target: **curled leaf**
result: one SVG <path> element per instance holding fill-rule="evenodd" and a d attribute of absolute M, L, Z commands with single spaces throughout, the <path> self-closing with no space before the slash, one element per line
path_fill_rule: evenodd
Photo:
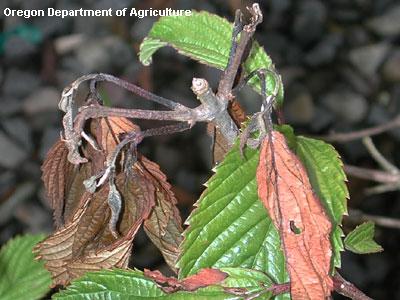
<path fill-rule="evenodd" d="M 330 294 L 333 287 L 332 279 L 329 275 L 331 255 L 330 235 L 332 227 L 331 223 L 318 198 L 313 191 L 305 168 L 295 154 L 291 152 L 282 134 L 276 131 L 272 131 L 270 136 L 264 140 L 261 148 L 259 165 L 257 171 L 258 193 L 274 224 L 278 229 L 281 237 L 286 258 L 286 263 L 290 278 L 292 299 L 326 299 Z"/>
<path fill-rule="evenodd" d="M 163 254 L 169 264 L 174 267 L 182 232 L 179 213 L 176 207 L 176 200 L 164 175 L 156 164 L 139 155 L 136 161 L 125 163 L 126 148 L 117 157 L 115 168 L 106 167 L 105 164 L 123 138 L 124 133 L 141 130 L 125 118 L 102 118 L 91 120 L 90 135 L 100 148 L 93 147 L 93 143 L 85 143 L 82 147 L 82 153 L 89 161 L 76 167 L 71 172 L 58 175 L 65 169 L 67 148 L 61 141 L 55 145 L 43 168 L 44 172 L 45 186 L 51 196 L 58 216 L 66 222 L 54 233 L 36 247 L 37 257 L 45 260 L 45 266 L 52 274 L 54 284 L 66 285 L 74 278 L 78 277 L 89 271 L 115 267 L 126 268 L 131 254 L 132 242 L 140 226 L 146 221 L 146 231 Z M 96 180 L 103 178 L 108 171 L 109 184 L 99 184 Z"/>
<path fill-rule="evenodd" d="M 160 287 L 164 292 L 169 293 L 175 292 L 179 290 L 192 291 L 205 287 L 218 284 L 225 280 L 229 275 L 217 269 L 206 268 L 201 270 L 196 274 L 188 277 L 182 280 L 179 280 L 173 277 L 167 277 L 157 270 L 156 271 L 152 271 L 145 269 L 143 274 L 147 277 L 152 279 L 161 286 Z"/>

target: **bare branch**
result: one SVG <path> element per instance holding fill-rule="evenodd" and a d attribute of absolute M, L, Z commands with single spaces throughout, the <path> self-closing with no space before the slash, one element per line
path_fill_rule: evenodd
<path fill-rule="evenodd" d="M 372 140 L 369 136 L 362 138 L 363 143 L 367 149 L 370 154 L 379 165 L 385 170 L 393 174 L 398 174 L 400 173 L 399 169 L 386 159 L 379 151 L 375 146 Z"/>
<path fill-rule="evenodd" d="M 254 3 L 251 8 L 248 9 L 251 15 L 251 19 L 249 24 L 245 25 L 240 33 L 240 39 L 238 43 L 236 42 L 236 38 L 239 34 L 234 30 L 238 27 L 242 27 L 236 23 L 241 22 L 240 17 L 238 12 L 236 13 L 235 24 L 233 32 L 233 44 L 231 54 L 228 65 L 223 74 L 219 83 L 217 97 L 223 102 L 227 102 L 231 97 L 231 92 L 236 74 L 239 67 L 242 62 L 242 58 L 247 46 L 255 32 L 256 26 L 262 22 L 263 16 L 260 9 L 258 4 Z"/>
<path fill-rule="evenodd" d="M 330 142 L 337 142 L 342 143 L 363 138 L 363 137 L 376 135 L 395 128 L 400 127 L 400 115 L 389 122 L 375 127 L 372 127 L 358 131 L 351 132 L 347 133 L 334 133 L 324 136 L 317 137 Z"/>
<path fill-rule="evenodd" d="M 384 227 L 398 229 L 400 229 L 400 219 L 391 218 L 389 217 L 381 216 L 366 214 L 359 210 L 351 209 L 349 211 L 349 218 L 353 221 L 357 223 L 361 223 L 367 221 L 372 221 L 377 225 Z"/>
<path fill-rule="evenodd" d="M 394 174 L 387 172 L 379 170 L 359 167 L 351 165 L 345 165 L 344 168 L 345 172 L 349 175 L 359 178 L 370 180 L 383 183 L 400 183 L 400 174 Z"/>
<path fill-rule="evenodd" d="M 347 281 L 337 272 L 335 272 L 335 276 L 333 278 L 334 288 L 336 292 L 344 296 L 354 300 L 373 300 L 373 299 L 369 297 L 362 292 L 353 284 Z"/>

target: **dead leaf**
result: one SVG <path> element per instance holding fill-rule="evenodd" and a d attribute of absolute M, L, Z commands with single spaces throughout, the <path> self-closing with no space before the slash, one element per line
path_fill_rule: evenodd
<path fill-rule="evenodd" d="M 62 141 L 55 144 L 43 166 L 45 186 L 58 216 L 65 220 L 65 224 L 35 248 L 38 258 L 45 260 L 45 267 L 52 273 L 54 285 L 66 285 L 73 279 L 82 275 L 88 271 L 114 267 L 126 268 L 131 254 L 132 242 L 140 226 L 146 221 L 146 231 L 152 240 L 161 251 L 169 264 L 174 267 L 182 232 L 181 221 L 176 205 L 176 200 L 164 175 L 156 164 L 139 155 L 136 161 L 125 174 L 125 168 L 118 168 L 115 178 L 114 192 L 121 196 L 122 204 L 115 230 L 109 226 L 112 213 L 108 202 L 110 188 L 110 184 L 102 184 L 94 193 L 86 192 L 83 181 L 105 169 L 104 163 L 120 141 L 122 134 L 141 129 L 124 118 L 94 119 L 89 126 L 90 134 L 101 149 L 96 149 L 88 143 L 82 147 L 82 152 L 89 162 L 73 168 L 73 172 L 68 171 L 71 165 L 66 159 L 67 149 Z M 118 164 L 122 165 L 124 158 L 120 154 Z"/>
<path fill-rule="evenodd" d="M 158 165 L 143 157 L 141 160 L 144 168 L 151 174 L 155 181 L 156 195 L 156 203 L 148 219 L 144 223 L 144 230 L 150 239 L 161 252 L 166 262 L 172 270 L 177 271 L 175 266 L 179 253 L 179 246 L 183 238 L 182 233 L 183 231 L 181 218 L 178 208 L 176 207 L 177 201 L 173 193 L 172 193 L 170 184 L 166 181 L 166 177 L 160 170 Z"/>
<path fill-rule="evenodd" d="M 181 290 L 190 291 L 194 291 L 201 288 L 220 283 L 227 278 L 228 274 L 217 269 L 207 268 L 203 268 L 198 273 L 181 280 L 179 280 L 173 277 L 167 277 L 163 275 L 159 270 L 152 271 L 145 269 L 144 271 L 144 275 L 149 278 L 155 281 L 164 292 L 168 293 L 172 293 Z"/>
<path fill-rule="evenodd" d="M 305 169 L 295 154 L 290 151 L 282 134 L 273 130 L 270 137 L 265 138 L 261 148 L 259 165 L 257 171 L 258 193 L 276 227 L 280 234 L 286 259 L 286 265 L 290 276 L 291 290 L 291 296 L 293 300 L 314 299 L 325 299 L 330 296 L 333 285 L 332 280 L 329 275 L 331 255 L 332 253 L 330 241 L 330 236 L 332 225 L 319 200 L 313 191 Z"/>
<path fill-rule="evenodd" d="M 43 173 L 42 178 L 46 192 L 46 196 L 49 201 L 51 207 L 54 211 L 53 215 L 55 224 L 58 229 L 64 222 L 63 216 L 65 205 L 65 200 L 67 188 L 71 180 L 73 180 L 74 165 L 69 162 L 67 158 L 68 154 L 68 149 L 63 141 L 58 141 L 51 147 L 41 168 Z"/>

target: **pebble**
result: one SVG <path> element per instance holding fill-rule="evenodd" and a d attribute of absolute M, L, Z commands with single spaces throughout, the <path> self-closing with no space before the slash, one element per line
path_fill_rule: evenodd
<path fill-rule="evenodd" d="M 384 64 L 382 70 L 384 78 L 389 82 L 400 82 L 400 48 L 397 48 L 396 50 L 392 52 Z"/>
<path fill-rule="evenodd" d="M 0 116 L 3 117 L 14 115 L 22 110 L 22 101 L 18 99 L 14 98 L 5 98 L 1 99 L 1 103 Z"/>
<path fill-rule="evenodd" d="M 43 87 L 36 90 L 28 97 L 24 101 L 23 105 L 23 109 L 24 113 L 28 115 L 32 115 L 48 111 L 58 111 L 58 104 L 60 97 L 60 92 L 56 88 L 52 87 Z"/>
<path fill-rule="evenodd" d="M 24 118 L 18 117 L 8 118 L 2 121 L 1 124 L 8 135 L 14 139 L 19 145 L 24 147 L 26 151 L 30 152 L 32 150 L 33 146 L 30 126 Z"/>
<path fill-rule="evenodd" d="M 287 101 L 285 101 L 284 109 L 285 115 L 287 118 L 288 123 L 292 123 L 301 125 L 302 124 L 306 124 L 310 123 L 313 118 L 315 109 L 314 110 L 314 105 L 312 96 L 308 90 L 303 86 L 295 86 L 290 90 L 288 92 Z"/>
<path fill-rule="evenodd" d="M 84 43 L 77 49 L 76 54 L 77 59 L 80 64 L 80 70 L 82 73 L 101 72 L 110 72 L 114 66 L 116 68 L 121 68 L 125 67 L 127 63 L 134 60 L 133 51 L 127 44 L 117 37 L 112 36 L 99 40 L 89 40 Z"/>
<path fill-rule="evenodd" d="M 307 64 L 313 67 L 319 66 L 325 64 L 331 63 L 335 58 L 338 49 L 341 45 L 343 41 L 343 36 L 338 33 L 332 33 L 323 37 L 318 44 L 307 53 L 305 57 L 305 60 Z"/>
<path fill-rule="evenodd" d="M 389 49 L 389 45 L 386 43 L 379 43 L 375 44 L 364 46 L 353 49 L 349 52 L 349 59 L 352 64 L 364 75 L 368 77 L 371 77 L 375 75 L 379 67 L 384 60 L 387 53 Z"/>
<path fill-rule="evenodd" d="M 295 37 L 300 44 L 306 45 L 318 39 L 322 34 L 325 28 L 324 25 L 327 17 L 327 13 L 325 5 L 321 1 L 313 0 L 306 0 L 304 1 L 299 1 L 297 11 L 294 18 L 292 30 Z"/>
<path fill-rule="evenodd" d="M 366 26 L 375 33 L 384 37 L 393 37 L 400 34 L 400 4 L 395 6 L 387 9 L 386 12 L 379 16 L 374 17 L 367 21 Z"/>
<path fill-rule="evenodd" d="M 368 108 L 368 104 L 366 100 L 363 96 L 352 91 L 348 89 L 341 87 L 325 95 L 322 99 L 323 105 L 336 115 L 338 122 L 342 121 L 348 123 L 356 123 L 362 120 L 366 116 Z"/>
<path fill-rule="evenodd" d="M 4 47 L 4 56 L 6 60 L 14 65 L 16 64 L 20 65 L 25 64 L 27 59 L 28 59 L 38 51 L 38 47 L 32 43 L 20 37 L 16 36 L 12 36 L 6 40 Z"/>
<path fill-rule="evenodd" d="M 27 71 L 23 71 L 15 68 L 11 68 L 5 75 L 3 86 L 3 91 L 4 95 L 16 98 L 22 98 L 27 96 L 39 86 L 40 80 L 37 75 L 33 72 Z"/>
<path fill-rule="evenodd" d="M 0 131 L 0 166 L 11 169 L 18 167 L 27 157 L 28 155 L 24 148 L 19 146 L 14 142 L 7 135 Z"/>
<path fill-rule="evenodd" d="M 50 127 L 45 129 L 41 139 L 39 154 L 41 161 L 43 161 L 46 157 L 48 151 L 53 145 L 60 137 L 61 128 L 58 128 Z"/>

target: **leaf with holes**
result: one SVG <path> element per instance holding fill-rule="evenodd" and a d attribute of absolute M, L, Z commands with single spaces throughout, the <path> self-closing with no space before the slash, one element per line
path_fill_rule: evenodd
<path fill-rule="evenodd" d="M 348 250 L 358 254 L 364 254 L 375 253 L 383 251 L 383 248 L 373 240 L 374 236 L 374 226 L 375 226 L 373 222 L 366 222 L 356 227 L 352 232 L 347 235 L 344 241 L 345 243 L 345 248 Z"/>
<path fill-rule="evenodd" d="M 333 252 L 331 268 L 332 273 L 335 267 L 340 268 L 341 264 L 340 252 L 344 250 L 342 238 L 344 235 L 341 226 L 343 215 L 347 215 L 347 200 L 349 196 L 348 190 L 345 182 L 347 181 L 343 168 L 343 164 L 338 153 L 333 146 L 323 141 L 300 136 L 295 136 L 291 127 L 287 125 L 277 126 L 277 129 L 284 134 L 290 149 L 296 153 L 305 167 L 314 191 L 324 205 L 326 211 L 329 215 L 333 224 L 333 229 L 331 237 L 332 248 Z"/>
<path fill-rule="evenodd" d="M 241 267 L 255 269 L 265 272 L 277 283 L 285 283 L 288 279 L 285 267 L 285 261 L 281 247 L 279 235 L 257 195 L 256 171 L 258 160 L 259 152 L 248 148 L 244 149 L 245 158 L 241 157 L 238 145 L 235 145 L 216 169 L 216 173 L 206 184 L 207 188 L 197 203 L 197 207 L 186 222 L 189 226 L 184 233 L 184 240 L 181 247 L 182 254 L 178 262 L 180 270 L 179 277 L 183 278 L 196 273 L 203 268 Z M 277 299 L 288 299 L 287 294 L 278 296 Z"/>
<path fill-rule="evenodd" d="M 88 273 L 81 278 L 72 282 L 66 289 L 54 295 L 52 299 L 61 300 L 66 300 L 70 299 L 79 300 L 84 300 L 89 298 L 93 300 L 112 299 L 138 299 L 193 300 L 231 300 L 244 298 L 230 291 L 230 289 L 250 295 L 256 294 L 262 292 L 262 298 L 258 297 L 254 299 L 262 299 L 267 300 L 272 298 L 271 292 L 262 291 L 267 287 L 271 286 L 272 282 L 270 278 L 263 273 L 258 271 L 240 268 L 223 268 L 219 270 L 229 276 L 217 285 L 200 288 L 193 292 L 181 291 L 169 294 L 164 292 L 149 278 L 145 276 L 141 271 L 135 270 L 105 270 L 97 272 Z"/>
<path fill-rule="evenodd" d="M 145 65 L 151 64 L 153 54 L 160 48 L 168 45 L 174 48 L 180 53 L 207 65 L 223 70 L 227 67 L 231 45 L 232 25 L 225 19 L 207 12 L 200 12 L 192 11 L 192 15 L 175 17 L 174 16 L 162 17 L 154 24 L 151 30 L 140 46 L 139 60 Z M 273 65 L 270 57 L 266 54 L 263 48 L 256 42 L 254 42 L 248 58 L 244 64 L 244 68 L 245 74 L 249 74 L 253 71 L 262 68 L 269 68 Z M 276 83 L 274 77 L 267 73 L 267 91 L 273 91 Z M 253 78 L 249 83 L 260 93 L 260 83 L 257 78 Z M 280 91 L 276 102 L 281 105 L 283 101 L 283 87 L 280 85 Z"/>
<path fill-rule="evenodd" d="M 7 243 L 0 251 L 0 299 L 5 300 L 31 300 L 40 299 L 50 291 L 51 278 L 50 273 L 46 271 L 42 263 L 34 260 L 32 249 L 44 236 L 40 235 L 28 235 L 17 237 Z"/>
<path fill-rule="evenodd" d="M 272 131 L 264 140 L 261 147 L 259 164 L 257 170 L 258 193 L 281 237 L 286 259 L 286 265 L 290 276 L 291 292 L 292 299 L 325 299 L 330 296 L 334 284 L 329 274 L 330 269 L 331 251 L 330 237 L 332 225 L 319 200 L 313 191 L 306 171 L 301 162 L 289 148 L 283 135 L 276 131 Z"/>

